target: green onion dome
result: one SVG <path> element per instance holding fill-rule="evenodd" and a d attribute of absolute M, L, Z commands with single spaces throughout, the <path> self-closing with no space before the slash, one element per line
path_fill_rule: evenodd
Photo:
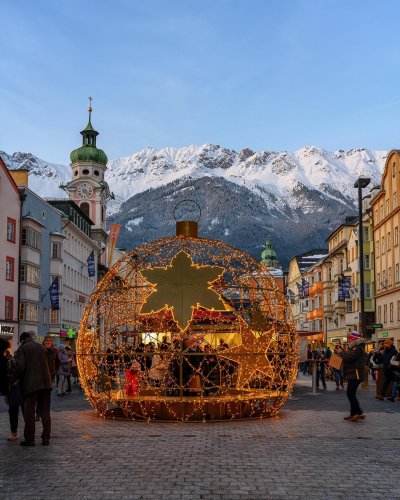
<path fill-rule="evenodd" d="M 106 165 L 108 161 L 107 155 L 100 149 L 96 148 L 96 137 L 99 133 L 93 129 L 90 118 L 88 124 L 84 130 L 80 132 L 83 137 L 83 142 L 82 146 L 72 151 L 70 155 L 71 163 L 88 162 L 93 162 L 101 164 Z"/>

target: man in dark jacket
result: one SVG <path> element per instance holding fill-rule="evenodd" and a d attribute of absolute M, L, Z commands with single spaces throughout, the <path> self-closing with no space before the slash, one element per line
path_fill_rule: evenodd
<path fill-rule="evenodd" d="M 364 380 L 365 374 L 366 359 L 365 348 L 365 338 L 359 338 L 349 344 L 349 348 L 348 351 L 341 350 L 337 353 L 344 359 L 344 375 L 348 382 L 346 394 L 350 403 L 351 408 L 350 415 L 344 418 L 345 420 L 352 421 L 364 420 L 365 416 L 362 411 L 356 395 L 357 390 L 360 384 Z"/>
<path fill-rule="evenodd" d="M 390 362 L 393 357 L 397 355 L 397 351 L 393 344 L 392 339 L 387 339 L 384 341 L 383 362 L 383 383 L 380 394 L 376 396 L 376 399 L 383 400 L 385 396 L 390 384 L 394 381 L 395 375 Z"/>
<path fill-rule="evenodd" d="M 50 397 L 52 385 L 46 349 L 41 345 L 34 342 L 32 336 L 27 332 L 23 332 L 20 337 L 20 346 L 15 353 L 14 358 L 14 368 L 11 377 L 10 384 L 19 381 L 23 398 L 24 418 L 25 422 L 24 435 L 25 440 L 20 443 L 23 446 L 34 446 L 35 442 L 35 406 L 37 402 L 40 407 L 43 429 L 42 436 L 42 445 L 48 445 L 49 443 L 51 428 L 50 407 Z"/>

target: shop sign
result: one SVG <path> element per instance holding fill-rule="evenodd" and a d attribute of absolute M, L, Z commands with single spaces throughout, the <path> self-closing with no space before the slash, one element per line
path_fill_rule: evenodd
<path fill-rule="evenodd" d="M 67 331 L 65 330 L 60 330 L 60 336 L 63 337 L 67 337 Z"/>
<path fill-rule="evenodd" d="M 383 324 L 372 324 L 372 328 L 383 328 Z"/>
<path fill-rule="evenodd" d="M 85 303 L 86 301 L 86 297 L 83 295 L 77 294 L 77 301 L 80 303 Z"/>
<path fill-rule="evenodd" d="M 15 325 L 9 324 L 0 323 L 0 335 L 7 336 L 13 335 L 15 332 L 14 327 L 15 329 Z"/>
<path fill-rule="evenodd" d="M 379 335 L 382 337 L 388 337 L 388 331 L 383 331 L 382 333 L 381 331 Z"/>

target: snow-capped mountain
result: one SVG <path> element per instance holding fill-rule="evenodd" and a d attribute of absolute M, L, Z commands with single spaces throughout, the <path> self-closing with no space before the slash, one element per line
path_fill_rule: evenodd
<path fill-rule="evenodd" d="M 246 148 L 239 152 L 208 144 L 199 147 L 193 146 L 178 149 L 168 148 L 158 150 L 150 147 L 137 152 L 128 157 L 109 161 L 106 179 L 115 195 L 115 200 L 109 204 L 109 220 L 123 224 L 119 244 L 130 248 L 159 237 L 173 234 L 173 207 L 184 198 L 194 199 L 200 204 L 202 211 L 200 230 L 202 236 L 221 239 L 258 257 L 266 237 L 270 236 L 279 256 L 284 264 L 294 255 L 313 248 L 323 246 L 326 235 L 348 215 L 355 214 L 357 191 L 353 186 L 359 176 L 372 178 L 371 186 L 380 183 L 387 152 L 364 149 L 330 152 L 312 145 L 292 152 L 252 151 Z M 0 153 L 9 168 L 28 168 L 30 172 L 30 187 L 43 196 L 65 197 L 65 193 L 58 188 L 59 184 L 71 180 L 70 167 L 46 162 L 26 153 Z"/>

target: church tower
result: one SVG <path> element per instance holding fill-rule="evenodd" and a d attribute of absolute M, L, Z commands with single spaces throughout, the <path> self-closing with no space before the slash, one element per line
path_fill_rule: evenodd
<path fill-rule="evenodd" d="M 107 202 L 112 196 L 107 183 L 104 179 L 108 159 L 104 152 L 96 147 L 96 139 L 99 134 L 92 126 L 91 121 L 92 108 L 91 105 L 92 98 L 89 98 L 90 103 L 88 111 L 89 113 L 89 120 L 85 129 L 80 132 L 82 136 L 82 146 L 70 153 L 72 176 L 72 180 L 65 186 L 65 190 L 68 192 L 69 196 L 94 223 L 91 230 L 92 237 L 99 245 L 103 249 L 107 240 L 106 225 L 106 214 Z"/>

